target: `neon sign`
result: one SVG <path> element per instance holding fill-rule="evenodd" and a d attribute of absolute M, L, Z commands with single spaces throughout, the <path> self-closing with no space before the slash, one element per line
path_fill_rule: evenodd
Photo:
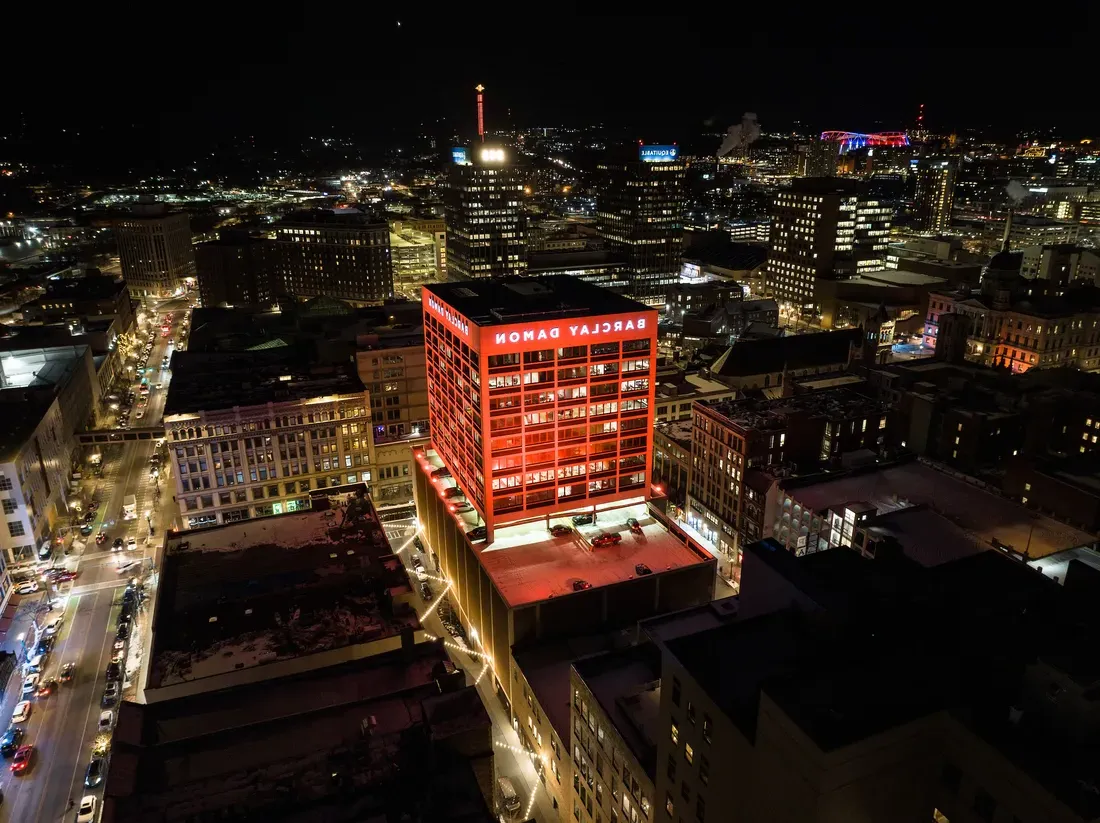
<path fill-rule="evenodd" d="M 469 165 L 467 150 L 466 148 L 456 147 L 452 149 L 452 159 L 455 164 L 464 165 Z"/>
<path fill-rule="evenodd" d="M 452 326 L 467 336 L 469 335 L 469 325 L 466 319 L 456 313 L 433 297 L 429 295 L 427 299 L 428 305 L 448 322 Z"/>
<path fill-rule="evenodd" d="M 574 324 L 537 329 L 527 329 L 505 332 L 495 332 L 494 344 L 518 343 L 552 339 L 561 339 L 563 330 L 568 331 L 568 337 L 573 338 L 595 335 L 640 330 L 644 330 L 647 324 L 645 316 L 634 320 L 593 322 L 585 324 Z"/>
<path fill-rule="evenodd" d="M 644 162 L 672 162 L 677 160 L 679 155 L 679 148 L 675 145 L 641 145 L 639 149 L 639 159 Z"/>

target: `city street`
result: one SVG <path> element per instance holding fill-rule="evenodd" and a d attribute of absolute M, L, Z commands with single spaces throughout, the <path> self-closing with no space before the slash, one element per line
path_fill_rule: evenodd
<path fill-rule="evenodd" d="M 0 761 L 0 789 L 3 793 L 0 821 L 36 821 L 75 820 L 76 809 L 66 810 L 70 797 L 77 805 L 86 793 L 99 793 L 102 787 L 86 791 L 83 781 L 97 735 L 107 665 L 114 653 L 115 628 L 125 585 L 133 578 L 143 577 L 156 566 L 165 523 L 170 525 L 173 511 L 169 461 L 161 467 L 161 477 L 152 477 L 150 459 L 156 448 L 154 439 L 102 446 L 100 476 L 85 472 L 83 492 L 99 501 L 92 533 L 69 554 L 56 556 L 54 564 L 80 573 L 74 581 L 50 588 L 53 608 L 47 610 L 44 592 L 24 597 L 5 647 L 26 658 L 19 634 L 31 645 L 38 626 L 62 613 L 66 617 L 42 671 L 43 678 L 56 677 L 64 663 L 76 663 L 75 678 L 48 697 L 32 698 L 33 710 L 27 722 L 18 725 L 27 733 L 21 742 L 36 747 L 31 767 L 21 777 L 11 773 L 9 760 Z M 164 302 L 156 311 L 146 310 L 147 323 L 139 332 L 143 347 L 149 328 L 156 331 L 147 366 L 155 370 L 146 375 L 151 386 L 143 419 L 137 419 L 138 404 L 131 409 L 130 426 L 138 428 L 160 422 L 170 375 L 159 367 L 171 340 L 177 340 L 180 322 L 187 313 L 188 298 Z M 21 695 L 22 671 L 17 669 L 3 691 L 0 722 L 5 728 Z M 123 519 L 123 500 L 132 493 L 136 498 L 136 518 Z M 160 320 L 167 311 L 175 315 L 170 337 L 161 337 Z M 138 608 L 133 636 L 148 634 L 143 610 Z M 102 527 L 108 538 L 97 546 L 94 537 Z M 112 552 L 112 543 L 121 537 L 124 548 Z M 135 387 L 141 375 L 132 377 Z"/>

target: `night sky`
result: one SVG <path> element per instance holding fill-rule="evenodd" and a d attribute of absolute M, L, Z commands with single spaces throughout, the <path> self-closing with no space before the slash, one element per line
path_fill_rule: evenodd
<path fill-rule="evenodd" d="M 415 12 L 403 17 L 377 5 L 311 4 L 309 14 L 270 3 L 251 16 L 226 15 L 188 4 L 133 6 L 120 23 L 101 14 L 37 25 L 32 37 L 12 43 L 8 62 L 26 52 L 29 93 L 8 102 L 5 116 L 22 116 L 34 134 L 63 127 L 95 134 L 104 151 L 185 153 L 198 143 L 246 134 L 349 134 L 381 145 L 418 132 L 420 123 L 442 118 L 437 134 L 474 131 L 473 85 L 486 85 L 488 126 L 603 123 L 651 140 L 686 140 L 702 131 L 723 131 L 746 111 L 755 111 L 765 130 L 791 127 L 798 120 L 809 130 L 831 128 L 852 130 L 903 129 L 912 125 L 919 102 L 926 102 L 928 127 L 943 131 L 990 127 L 1005 138 L 1018 130 L 1057 127 L 1059 136 L 1081 137 L 1099 126 L 1088 61 L 1093 36 L 1088 17 L 1059 29 L 1056 37 L 1025 38 L 1054 48 L 1023 47 L 990 25 L 994 18 L 954 12 L 950 21 L 921 20 L 917 7 L 908 6 L 892 19 L 870 4 L 824 8 L 818 21 L 788 7 L 774 19 L 714 16 L 714 5 L 676 3 L 676 10 L 697 9 L 695 16 L 586 16 L 563 10 L 569 5 L 463 4 L 411 4 Z"/>

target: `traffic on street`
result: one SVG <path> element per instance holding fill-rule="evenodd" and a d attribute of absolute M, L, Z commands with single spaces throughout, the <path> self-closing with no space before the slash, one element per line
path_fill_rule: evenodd
<path fill-rule="evenodd" d="M 101 813 L 101 794 L 120 703 L 135 693 L 144 637 L 148 627 L 146 603 L 155 586 L 162 531 L 171 526 L 175 513 L 162 441 L 152 438 L 97 446 L 97 452 L 85 456 L 91 469 L 82 473 L 78 493 L 87 503 L 61 546 L 31 574 L 24 574 L 16 589 L 22 599 L 4 646 L 16 654 L 16 666 L 4 688 L 0 715 L 0 821 L 97 821 Z M 185 344 L 190 315 L 186 296 L 143 308 L 137 331 L 138 345 L 126 356 L 124 384 L 115 400 L 108 396 L 99 424 L 121 429 L 159 424 L 170 379 L 171 354 Z"/>

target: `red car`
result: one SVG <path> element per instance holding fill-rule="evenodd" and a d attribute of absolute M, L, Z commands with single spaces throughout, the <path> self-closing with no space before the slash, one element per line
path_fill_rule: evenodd
<path fill-rule="evenodd" d="M 594 547 L 601 547 L 611 545 L 616 545 L 622 542 L 622 537 L 617 533 L 604 533 L 594 538 L 591 542 Z"/>
<path fill-rule="evenodd" d="M 20 775 L 26 772 L 30 767 L 33 759 L 34 749 L 33 745 L 26 745 L 19 748 L 14 755 L 11 766 L 11 771 L 15 774 Z"/>

